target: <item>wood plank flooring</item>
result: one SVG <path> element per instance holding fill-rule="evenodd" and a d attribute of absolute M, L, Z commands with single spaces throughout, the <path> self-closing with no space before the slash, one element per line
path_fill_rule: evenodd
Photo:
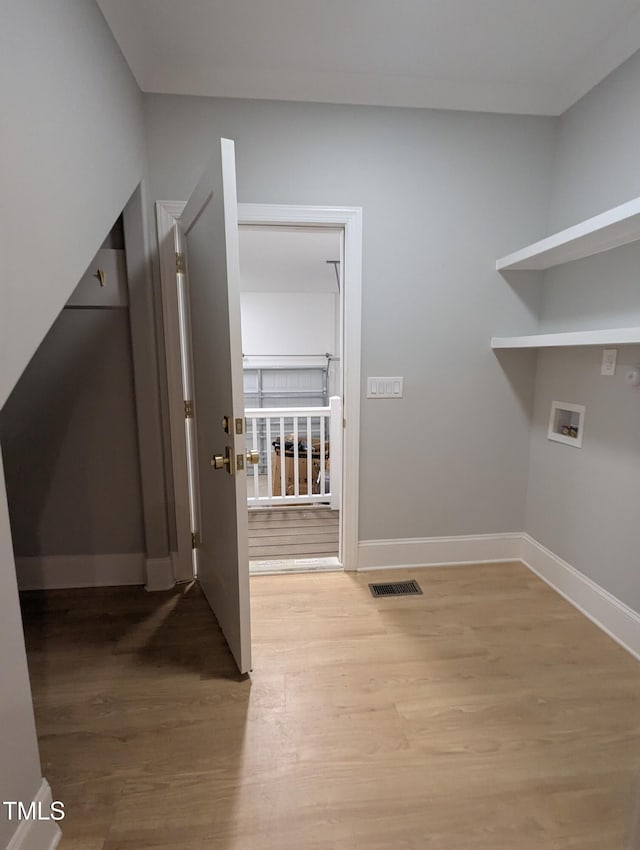
<path fill-rule="evenodd" d="M 24 622 L 44 774 L 65 806 L 63 850 L 420 850 L 626 850 L 631 820 L 634 775 L 640 767 L 640 664 L 520 564 L 364 573 L 326 573 L 252 578 L 254 672 L 240 678 L 197 585 L 154 595 L 132 588 L 27 593 L 23 598 Z M 417 577 L 424 596 L 372 600 L 366 582 Z"/>
<path fill-rule="evenodd" d="M 249 510 L 249 560 L 267 560 L 330 557 L 338 555 L 339 524 L 339 512 L 323 507 L 307 508 L 290 507 L 286 508 L 262 508 Z"/>

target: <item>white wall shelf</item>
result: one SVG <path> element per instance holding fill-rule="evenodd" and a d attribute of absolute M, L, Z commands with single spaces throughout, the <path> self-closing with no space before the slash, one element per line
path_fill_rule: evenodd
<path fill-rule="evenodd" d="M 541 348 L 587 346 L 640 344 L 640 326 L 630 328 L 620 328 L 540 334 L 506 337 L 492 337 L 491 342 L 491 349 Z"/>
<path fill-rule="evenodd" d="M 499 259 L 496 263 L 496 271 L 523 270 L 544 270 L 570 261 L 587 257 L 626 244 L 640 240 L 640 198 L 637 198 L 559 232 Z"/>

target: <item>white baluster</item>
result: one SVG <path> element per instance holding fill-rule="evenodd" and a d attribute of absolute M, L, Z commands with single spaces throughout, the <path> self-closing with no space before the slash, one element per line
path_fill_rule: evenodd
<path fill-rule="evenodd" d="M 330 505 L 332 510 L 341 510 L 342 458 L 342 440 L 343 430 L 341 398 L 336 396 L 329 399 L 330 412 L 329 445 L 330 495 L 331 493 Z"/>
<path fill-rule="evenodd" d="M 325 494 L 325 481 L 324 468 L 325 446 L 325 415 L 321 415 L 319 418 L 320 422 L 320 450 L 319 454 L 320 468 L 319 472 L 320 484 L 320 494 L 324 496 Z"/>
<path fill-rule="evenodd" d="M 272 446 L 271 420 L 268 416 L 266 419 L 266 432 L 267 454 L 267 497 L 271 500 L 273 497 L 273 469 L 272 467 L 274 450 Z"/>
<path fill-rule="evenodd" d="M 287 496 L 286 481 L 286 471 L 285 473 L 286 459 L 285 437 L 284 428 L 284 417 L 280 416 L 280 456 L 281 494 L 282 498 Z"/>

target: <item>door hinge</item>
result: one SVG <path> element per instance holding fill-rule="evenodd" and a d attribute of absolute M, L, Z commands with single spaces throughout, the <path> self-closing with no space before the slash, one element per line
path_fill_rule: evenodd
<path fill-rule="evenodd" d="M 201 542 L 200 533 L 196 531 L 191 533 L 191 543 L 192 549 L 196 549 L 200 547 Z"/>
<path fill-rule="evenodd" d="M 176 274 L 184 274 L 186 270 L 185 257 L 184 253 L 176 252 L 175 256 L 176 260 Z"/>
<path fill-rule="evenodd" d="M 193 419 L 193 400 L 184 400 L 184 413 L 185 419 Z"/>

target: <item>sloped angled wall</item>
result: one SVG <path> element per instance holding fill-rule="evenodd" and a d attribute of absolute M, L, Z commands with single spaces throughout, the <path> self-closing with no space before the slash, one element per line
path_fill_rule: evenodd
<path fill-rule="evenodd" d="M 0 274 L 0 408 L 143 175 L 145 156 L 141 109 L 141 94 L 94 0 L 9 0 L 3 3 L 0 36 L 0 236 L 2 263 Z M 0 676 L 3 693 L 11 696 L 0 703 L 0 800 L 29 799 L 39 790 L 41 775 L 23 643 L 3 479 L 0 466 Z M 17 825 L 7 821 L 4 811 L 0 814 L 0 847 L 6 847 Z"/>
<path fill-rule="evenodd" d="M 10 0 L 3 4 L 3 25 L 0 32 L 0 78 L 2 87 L 0 193 L 0 239 L 2 243 L 2 267 L 0 289 L 0 407 L 142 177 L 145 155 L 141 109 L 141 94 L 94 0 Z"/>

